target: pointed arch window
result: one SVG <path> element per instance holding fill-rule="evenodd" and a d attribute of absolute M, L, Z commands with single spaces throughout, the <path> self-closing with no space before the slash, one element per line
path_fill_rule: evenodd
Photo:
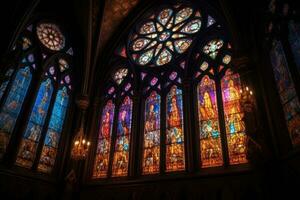
<path fill-rule="evenodd" d="M 32 165 L 36 154 L 37 146 L 39 142 L 41 134 L 45 121 L 48 111 L 53 92 L 53 84 L 50 78 L 48 78 L 42 82 L 38 91 L 37 95 L 27 126 L 23 135 L 23 137 L 16 162 L 16 164 L 25 167 L 30 168 Z"/>
<path fill-rule="evenodd" d="M 32 74 L 35 70 L 35 60 L 33 54 L 29 54 L 29 55 L 22 58 L 21 63 L 18 70 L 13 74 L 14 69 L 11 68 L 7 70 L 6 74 L 7 80 L 1 84 L 1 99 L 4 103 L 2 105 L 0 109 L 0 137 L 3 142 L 1 148 L 0 153 L 1 158 L 6 150 L 6 148 L 10 140 L 11 135 L 13 132 L 18 118 L 27 94 L 32 78 Z M 7 87 L 10 81 L 12 86 Z M 7 91 L 7 97 L 3 96 Z"/>
<path fill-rule="evenodd" d="M 99 124 L 96 157 L 94 161 L 93 172 L 93 178 L 118 177 L 127 176 L 129 164 L 129 155 L 131 135 L 133 101 L 132 100 L 133 91 L 132 84 L 132 78 L 133 76 L 129 69 L 124 65 L 119 66 L 114 72 L 107 86 L 107 92 L 103 97 L 107 103 L 103 106 Z"/>
<path fill-rule="evenodd" d="M 241 81 L 238 73 L 233 73 L 231 63 L 231 57 L 230 53 L 231 45 L 223 39 L 217 38 L 209 41 L 204 46 L 199 54 L 196 54 L 196 61 L 201 64 L 196 66 L 194 76 L 197 81 L 198 122 L 200 138 L 200 164 L 202 168 L 223 166 L 225 164 L 233 165 L 247 163 L 246 152 L 246 138 L 247 140 L 245 126 L 243 119 L 244 114 L 241 109 L 240 100 Z M 220 127 L 224 125 L 224 129 Z M 228 163 L 224 162 L 228 159 Z"/>
<path fill-rule="evenodd" d="M 102 112 L 101 118 L 101 122 L 99 130 L 98 139 L 98 143 L 96 155 L 96 159 L 93 172 L 93 177 L 101 178 L 102 177 L 106 177 L 107 175 L 109 164 L 112 134 L 114 115 L 115 110 L 115 106 L 112 100 L 108 100 Z"/>
<path fill-rule="evenodd" d="M 126 96 L 123 101 L 120 108 L 119 109 L 116 137 L 114 151 L 112 167 L 112 176 L 126 176 L 128 173 L 129 156 L 130 138 L 131 134 L 132 112 L 132 108 L 133 104 L 131 98 L 128 96 Z"/>
<path fill-rule="evenodd" d="M 163 173 L 174 173 L 188 171 L 190 160 L 194 152 L 189 152 L 192 148 L 186 145 L 197 144 L 201 168 L 218 167 L 247 163 L 246 154 L 246 131 L 240 104 L 240 98 L 241 80 L 231 63 L 232 57 L 231 46 L 225 33 L 226 29 L 213 15 L 201 10 L 200 6 L 184 3 L 184 1 L 179 4 L 175 3 L 160 6 L 144 14 L 129 32 L 124 33 L 127 40 L 120 39 L 118 46 L 111 57 L 107 59 L 108 66 L 114 66 L 104 88 L 104 105 L 101 112 L 101 116 L 106 116 L 107 102 L 112 101 L 115 106 L 115 115 L 110 119 L 111 133 L 110 151 L 105 160 L 103 155 L 108 152 L 102 143 L 101 134 L 103 119 L 101 118 L 98 133 L 98 145 L 93 167 L 92 178 L 107 178 L 131 175 L 132 172 L 142 176 L 151 176 Z M 195 123 L 188 121 L 191 119 L 199 120 Z M 136 92 L 133 99 L 132 90 Z"/>
<path fill-rule="evenodd" d="M 55 165 L 61 137 L 63 131 L 72 94 L 72 59 L 73 51 L 63 33 L 58 25 L 50 22 L 36 21 L 23 30 L 17 41 L 14 49 L 16 56 L 19 56 L 20 61 L 6 70 L 5 80 L 1 83 L 0 98 L 0 115 L 1 157 L 6 151 L 6 147 L 11 143 L 16 143 L 10 140 L 11 135 L 16 139 L 21 137 L 20 144 L 15 148 L 11 148 L 11 153 L 16 151 L 17 157 L 14 163 L 19 166 L 46 173 L 51 173 Z M 19 128 L 15 128 L 17 123 Z"/>
<path fill-rule="evenodd" d="M 159 94 L 155 91 L 152 91 L 149 97 L 148 96 L 145 102 L 145 115 L 144 131 L 143 154 L 143 174 L 154 174 L 159 172 L 160 168 L 160 119 L 161 111 L 160 113 L 161 103 L 161 98 Z"/>
<path fill-rule="evenodd" d="M 182 90 L 176 86 L 172 86 L 167 96 L 166 107 L 166 141 L 166 171 L 177 171 L 184 170 L 185 166 L 185 160 L 184 139 L 183 116 L 183 109 Z"/>
<path fill-rule="evenodd" d="M 246 140 L 245 125 L 243 119 L 244 114 L 241 109 L 240 101 L 240 94 L 241 86 L 240 79 L 238 74 L 234 74 L 229 70 L 227 70 L 224 77 L 222 78 L 221 83 L 223 103 L 225 119 L 226 131 L 229 155 L 229 164 L 238 164 L 247 162 L 246 153 Z"/>
<path fill-rule="evenodd" d="M 214 80 L 210 79 L 208 75 L 205 75 L 199 83 L 197 88 L 198 96 L 199 121 L 200 135 L 200 145 L 201 159 L 202 167 L 206 167 L 223 166 L 223 156 L 221 143 L 219 121 L 218 105 L 216 94 L 216 88 Z"/>
<path fill-rule="evenodd" d="M 282 105 L 288 130 L 292 144 L 295 146 L 300 144 L 300 105 L 299 98 L 296 92 L 294 82 L 293 82 L 289 68 L 282 45 L 280 41 L 274 40 L 272 46 L 270 53 L 271 64 L 272 64 L 274 76 L 277 85 L 277 89 L 280 97 L 281 105 Z"/>

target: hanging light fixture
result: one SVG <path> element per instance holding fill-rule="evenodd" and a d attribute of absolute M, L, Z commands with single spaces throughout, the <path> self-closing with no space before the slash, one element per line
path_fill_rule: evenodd
<path fill-rule="evenodd" d="M 242 108 L 245 112 L 253 112 L 254 110 L 255 104 L 253 92 L 248 86 L 243 86 L 241 90 L 240 88 L 240 92 L 241 96 L 240 101 Z"/>
<path fill-rule="evenodd" d="M 71 153 L 71 158 L 75 160 L 85 160 L 88 154 L 90 143 L 91 142 L 87 140 L 84 135 L 83 128 L 81 127 L 78 132 L 74 139 L 73 146 Z"/>

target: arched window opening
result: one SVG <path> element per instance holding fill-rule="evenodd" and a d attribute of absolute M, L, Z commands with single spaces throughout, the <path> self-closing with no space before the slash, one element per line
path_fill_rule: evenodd
<path fill-rule="evenodd" d="M 112 100 L 108 100 L 102 112 L 101 118 L 101 122 L 98 135 L 98 143 L 96 155 L 96 161 L 95 161 L 93 177 L 97 178 L 106 177 L 107 175 L 109 164 L 111 144 L 112 133 L 114 116 L 115 110 L 115 106 Z"/>
<path fill-rule="evenodd" d="M 160 168 L 160 117 L 161 113 L 160 110 L 161 104 L 161 98 L 159 94 L 158 95 L 156 91 L 151 91 L 150 96 L 146 98 L 145 105 L 145 115 L 144 113 L 145 118 L 144 133 L 143 156 L 143 174 L 154 174 L 159 172 Z"/>
<path fill-rule="evenodd" d="M 170 172 L 171 171 L 177 171 L 185 169 L 185 160 L 184 139 L 183 116 L 183 109 L 182 90 L 176 86 L 172 86 L 167 96 L 167 101 L 166 124 L 166 171 Z"/>
<path fill-rule="evenodd" d="M 131 98 L 128 96 L 126 96 L 123 101 L 119 110 L 117 128 L 117 132 L 114 150 L 113 162 L 112 167 L 112 175 L 113 177 L 120 176 L 126 176 L 128 173 L 129 155 L 130 139 L 131 135 L 132 113 L 132 108 L 133 104 Z"/>
<path fill-rule="evenodd" d="M 198 94 L 199 123 L 200 133 L 200 145 L 201 159 L 202 167 L 206 167 L 223 166 L 223 156 L 221 143 L 219 123 L 218 104 L 216 94 L 216 89 L 215 82 L 206 75 L 202 79 L 199 83 L 197 88 Z"/>
<path fill-rule="evenodd" d="M 281 104 L 282 105 L 289 134 L 293 145 L 295 146 L 300 144 L 300 107 L 299 98 L 297 95 L 294 84 L 285 55 L 281 42 L 274 40 L 270 53 L 270 57 L 273 69 L 274 76 L 276 81 L 278 93 L 279 93 Z"/>
<path fill-rule="evenodd" d="M 240 94 L 241 86 L 240 79 L 238 74 L 234 74 L 229 70 L 227 70 L 224 77 L 222 78 L 221 83 L 223 101 L 225 120 L 227 140 L 228 145 L 229 157 L 229 164 L 239 164 L 247 162 L 246 153 L 246 141 L 245 124 L 243 120 L 243 116 L 244 114 L 241 109 L 240 100 Z"/>
<path fill-rule="evenodd" d="M 45 23 L 41 21 L 35 22 L 22 31 L 18 39 L 14 48 L 16 55 L 20 61 L 6 70 L 5 79 L 1 84 L 0 95 L 1 102 L 0 109 L 0 123 L 1 157 L 6 153 L 6 148 L 10 142 L 11 134 L 15 138 L 22 137 L 20 143 L 17 148 L 17 157 L 14 163 L 18 166 L 40 171 L 46 173 L 52 173 L 55 164 L 61 137 L 63 131 L 72 94 L 72 60 L 73 50 L 59 25 L 49 22 Z M 15 127 L 17 123 L 20 128 L 16 129 Z"/>
<path fill-rule="evenodd" d="M 103 156 L 107 151 L 102 144 L 102 140 L 98 140 L 96 159 L 92 178 L 103 178 L 132 175 L 131 173 L 144 176 L 168 173 L 178 173 L 189 170 L 190 156 L 194 154 L 186 144 L 193 144 L 196 139 L 201 168 L 220 167 L 237 164 L 247 163 L 246 154 L 246 132 L 240 102 L 240 96 L 241 82 L 238 74 L 232 65 L 232 47 L 229 41 L 226 28 L 218 20 L 215 16 L 207 11 L 202 11 L 200 6 L 182 3 L 158 6 L 147 12 L 124 34 L 127 40 L 120 39 L 120 43 L 108 63 L 126 62 L 112 71 L 112 79 L 108 81 L 107 94 L 104 102 L 110 101 L 110 97 L 116 98 L 116 116 L 108 124 L 112 124 L 112 141 L 109 160 L 104 162 Z M 127 96 L 126 90 L 127 85 L 130 88 L 134 87 L 137 92 L 134 99 Z M 134 138 L 133 141 L 140 141 L 142 144 L 129 144 L 130 138 Z M 138 166 L 138 170 L 130 169 L 131 165 Z M 189 119 L 196 120 L 195 124 L 188 121 Z M 129 158 L 129 148 L 131 148 L 130 153 L 134 158 Z M 128 82 L 128 77 L 132 77 L 132 82 Z M 100 171 L 101 167 L 104 170 L 102 176 Z M 102 132 L 99 131 L 99 139 Z M 106 105 L 102 109 L 106 109 Z M 198 109 L 190 109 L 194 107 Z"/>

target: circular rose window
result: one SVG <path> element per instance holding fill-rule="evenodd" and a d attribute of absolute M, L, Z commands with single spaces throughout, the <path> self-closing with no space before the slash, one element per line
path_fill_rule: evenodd
<path fill-rule="evenodd" d="M 59 27 L 54 24 L 47 23 L 43 23 L 38 25 L 36 31 L 37 31 L 37 35 L 42 44 L 46 47 L 54 51 L 58 51 L 64 48 L 65 44 L 65 38 L 61 32 L 59 28 Z"/>
<path fill-rule="evenodd" d="M 176 55 L 184 53 L 190 46 L 193 40 L 194 35 L 200 30 L 201 26 L 200 12 L 196 11 L 189 7 L 183 7 L 179 8 L 167 8 L 163 9 L 156 15 L 154 14 L 147 20 L 138 27 L 136 33 L 132 34 L 129 40 L 129 45 L 130 55 L 134 62 L 140 65 L 148 65 L 161 66 L 166 64 L 176 57 Z"/>

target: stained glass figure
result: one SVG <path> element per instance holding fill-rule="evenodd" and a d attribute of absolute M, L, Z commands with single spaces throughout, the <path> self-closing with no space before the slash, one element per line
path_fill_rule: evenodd
<path fill-rule="evenodd" d="M 285 114 L 285 118 L 288 129 L 290 136 L 293 145 L 300 145 L 300 107 L 299 98 L 297 95 L 295 88 L 284 52 L 282 45 L 279 41 L 274 41 L 270 54 L 271 61 L 275 78 L 280 99 Z"/>
<path fill-rule="evenodd" d="M 114 114 L 115 106 L 111 100 L 109 100 L 106 104 L 102 112 L 101 120 L 100 125 L 98 137 L 98 141 L 96 157 L 94 165 L 93 176 L 93 178 L 102 178 L 107 176 L 108 169 L 109 163 L 109 159 L 111 143 L 112 128 L 113 126 Z"/>
<path fill-rule="evenodd" d="M 201 23 L 200 14 L 189 7 L 185 7 L 177 11 L 175 9 L 167 8 L 161 10 L 156 16 L 152 18 L 150 17 L 147 22 L 138 27 L 137 35 L 135 32 L 130 38 L 130 48 L 133 52 L 130 57 L 138 64 L 141 65 L 146 65 L 152 63 L 157 66 L 161 66 L 166 64 L 170 62 L 174 57 L 176 53 L 180 54 L 184 53 L 188 49 L 192 42 L 195 35 L 201 28 Z"/>
<path fill-rule="evenodd" d="M 23 50 L 27 50 L 32 44 L 30 39 L 26 37 L 23 37 L 22 40 L 22 48 Z"/>
<path fill-rule="evenodd" d="M 224 64 L 229 64 L 231 60 L 231 56 L 230 55 L 226 55 L 222 58 L 224 59 L 222 60 Z"/>
<path fill-rule="evenodd" d="M 58 62 L 60 71 L 63 72 L 67 69 L 69 68 L 69 64 L 68 63 L 65 59 L 61 58 L 58 60 Z"/>
<path fill-rule="evenodd" d="M 154 90 L 146 100 L 145 103 L 145 115 L 144 134 L 143 165 L 143 174 L 152 174 L 157 173 L 159 172 L 160 160 L 160 106 L 161 98 Z"/>
<path fill-rule="evenodd" d="M 183 119 L 183 109 L 182 94 L 182 90 L 177 88 L 177 86 L 173 86 L 167 96 L 167 111 L 166 122 L 167 126 L 166 135 L 166 172 L 185 170 L 185 159 L 184 142 Z"/>
<path fill-rule="evenodd" d="M 225 118 L 226 131 L 228 147 L 229 157 L 229 164 L 239 164 L 247 162 L 246 155 L 246 143 L 245 124 L 243 120 L 243 116 L 244 114 L 241 109 L 240 100 L 240 95 L 239 90 L 240 92 L 241 86 L 240 79 L 238 74 L 234 74 L 228 69 L 225 75 L 222 79 L 221 84 L 223 101 Z"/>
<path fill-rule="evenodd" d="M 221 146 L 220 131 L 218 118 L 218 114 L 216 94 L 215 82 L 206 75 L 202 79 L 198 86 L 198 110 L 199 118 L 200 140 L 201 164 L 203 168 L 207 167 L 220 166 L 223 164 L 222 148 Z"/>
<path fill-rule="evenodd" d="M 211 40 L 208 44 L 204 46 L 203 51 L 204 53 L 208 55 L 213 59 L 215 59 L 219 51 L 222 47 L 224 43 L 221 39 L 213 39 L 215 40 Z"/>
<path fill-rule="evenodd" d="M 117 136 L 115 144 L 113 161 L 112 170 L 112 176 L 116 177 L 117 176 L 126 176 L 128 172 L 129 153 L 130 137 L 131 132 L 132 114 L 132 100 L 127 96 L 124 100 L 120 108 L 119 109 L 118 119 L 117 130 Z"/>
<path fill-rule="evenodd" d="M 17 165 L 28 168 L 32 166 L 41 134 L 42 130 L 47 114 L 53 90 L 53 86 L 49 78 L 44 81 L 41 84 L 36 98 L 35 103 L 31 112 L 30 118 L 25 131 L 23 134 L 23 138 L 21 142 L 16 162 Z"/>
<path fill-rule="evenodd" d="M 119 85 L 120 84 L 121 84 L 124 79 L 127 75 L 128 73 L 128 69 L 124 68 L 120 68 L 122 69 L 117 70 L 113 76 L 114 81 Z"/>
<path fill-rule="evenodd" d="M 32 76 L 30 69 L 28 66 L 24 68 L 20 68 L 17 72 L 12 84 L 11 88 L 0 112 L 0 142 L 1 140 L 0 149 L 0 157 L 2 157 L 5 152 L 7 146 L 11 135 L 15 126 L 18 117 L 21 109 L 28 90 L 29 86 L 31 82 Z M 2 87 L 4 83 L 0 86 Z"/>
<path fill-rule="evenodd" d="M 44 142 L 40 159 L 38 166 L 38 171 L 49 173 L 51 172 L 55 163 L 58 146 L 60 139 L 61 134 L 63 127 L 64 121 L 66 114 L 67 109 L 69 100 L 69 96 L 67 92 L 67 87 L 64 86 L 62 89 L 58 90 L 55 101 L 52 111 L 48 128 Z"/>
<path fill-rule="evenodd" d="M 56 51 L 58 51 L 64 48 L 65 44 L 65 38 L 64 36 L 57 25 L 49 23 L 42 23 L 37 26 L 36 31 L 38 37 L 40 41 L 43 45 L 51 50 Z"/>
<path fill-rule="evenodd" d="M 294 58 L 296 64 L 298 69 L 299 75 L 300 73 L 300 24 L 298 23 L 293 22 L 295 21 L 290 21 L 288 26 L 289 28 L 289 33 L 288 37 L 291 48 Z"/>

